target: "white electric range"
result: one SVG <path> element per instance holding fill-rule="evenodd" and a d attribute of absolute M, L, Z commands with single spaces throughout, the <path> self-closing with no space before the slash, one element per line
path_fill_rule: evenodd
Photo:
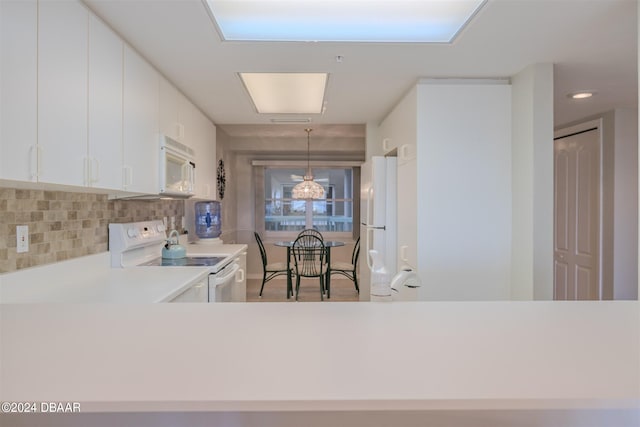
<path fill-rule="evenodd" d="M 233 301 L 233 287 L 244 283 L 245 278 L 245 271 L 240 266 L 239 258 L 233 253 L 223 253 L 225 245 L 218 245 L 216 256 L 209 256 L 205 255 L 195 256 L 188 254 L 185 258 L 173 259 L 161 258 L 162 248 L 166 243 L 167 237 L 166 229 L 162 221 L 145 221 L 132 223 L 109 224 L 109 250 L 111 254 L 111 266 L 115 268 L 122 268 L 152 266 L 161 266 L 173 268 L 208 267 L 209 273 L 206 286 L 199 282 L 193 283 L 178 301 L 205 302 L 228 302 Z"/>

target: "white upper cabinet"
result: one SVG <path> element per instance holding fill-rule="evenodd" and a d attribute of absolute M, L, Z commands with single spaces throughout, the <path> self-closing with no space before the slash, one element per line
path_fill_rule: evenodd
<path fill-rule="evenodd" d="M 215 200 L 216 178 L 216 134 L 215 125 L 173 85 L 165 79 L 160 76 L 159 109 L 159 129 L 161 133 L 193 149 L 196 155 L 195 161 L 196 165 L 195 197 L 210 200 Z"/>
<path fill-rule="evenodd" d="M 121 190 L 123 186 L 123 174 L 122 170 L 123 152 L 123 75 L 122 71 L 124 42 L 99 19 L 92 15 L 89 21 L 89 83 L 88 104 L 89 108 L 88 121 L 88 154 L 86 164 L 86 186 Z"/>
<path fill-rule="evenodd" d="M 417 145 L 416 144 L 416 137 L 417 120 L 416 116 L 417 104 L 417 91 L 414 89 L 408 93 L 406 97 L 399 103 L 383 122 L 380 127 L 381 141 L 384 154 L 387 153 L 395 152 L 398 158 L 398 166 L 406 162 L 416 158 Z"/>
<path fill-rule="evenodd" d="M 159 132 L 194 149 L 194 142 L 199 132 L 198 128 L 199 124 L 199 110 L 172 84 L 164 78 L 160 77 L 159 112 Z"/>
<path fill-rule="evenodd" d="M 195 140 L 201 137 L 202 129 L 202 114 L 184 95 L 180 93 L 178 99 L 178 118 L 180 134 L 180 138 L 179 141 L 194 149 L 197 144 Z M 196 155 L 201 154 L 196 151 Z"/>
<path fill-rule="evenodd" d="M 6 179 L 24 181 L 37 180 L 37 26 L 37 2 L 33 0 L 1 0 L 0 5 L 0 46 L 2 57 L 0 64 L 1 77 L 0 82 L 0 179 Z"/>
<path fill-rule="evenodd" d="M 159 127 L 160 133 L 169 137 L 177 141 L 182 142 L 182 137 L 184 133 L 184 128 L 179 121 L 179 112 L 178 114 L 180 93 L 169 81 L 164 78 L 160 77 L 159 96 Z"/>
<path fill-rule="evenodd" d="M 0 0 L 0 40 L 2 51 L 0 90 L 0 179 L 37 182 L 157 195 L 159 191 L 159 135 L 164 134 L 194 149 L 197 163 L 196 178 L 197 196 L 213 199 L 215 192 L 215 126 L 182 94 L 81 2 L 74 0 Z"/>
<path fill-rule="evenodd" d="M 199 111 L 196 112 L 197 124 L 195 128 L 197 132 L 194 136 L 194 140 L 195 144 L 194 149 L 196 153 L 196 182 L 195 197 L 210 200 L 216 200 L 216 174 L 217 170 L 216 157 L 216 127 L 210 120 Z"/>
<path fill-rule="evenodd" d="M 85 170 L 87 147 L 88 46 L 88 25 L 89 13 L 82 3 L 69 1 L 40 1 L 39 5 L 38 50 L 38 160 L 39 180 L 43 182 L 70 185 L 85 185 Z"/>
<path fill-rule="evenodd" d="M 125 44 L 124 51 L 124 84 L 123 103 L 124 107 L 123 138 L 123 154 L 124 189 L 128 191 L 151 194 L 157 194 L 159 190 L 159 122 L 158 118 L 159 92 L 159 75 L 148 63 L 129 46 Z"/>

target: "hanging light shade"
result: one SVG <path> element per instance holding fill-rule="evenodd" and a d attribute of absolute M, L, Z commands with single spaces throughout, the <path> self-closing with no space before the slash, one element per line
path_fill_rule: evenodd
<path fill-rule="evenodd" d="M 314 181 L 311 171 L 310 164 L 310 136 L 311 128 L 304 129 L 307 133 L 307 164 L 308 162 L 307 172 L 302 182 L 297 184 L 292 190 L 292 198 L 297 199 L 321 199 L 325 197 L 325 192 L 323 186 Z"/>

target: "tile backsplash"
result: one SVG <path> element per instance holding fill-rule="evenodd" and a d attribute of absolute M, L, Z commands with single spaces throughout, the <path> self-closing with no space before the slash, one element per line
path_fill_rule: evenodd
<path fill-rule="evenodd" d="M 10 272 L 28 267 L 46 264 L 96 253 L 108 251 L 108 224 L 152 220 L 175 217 L 176 224 L 180 230 L 181 219 L 184 214 L 184 200 L 108 200 L 107 194 L 81 193 L 73 192 L 0 188 L 0 273 Z M 29 229 L 29 251 L 25 253 L 16 253 L 16 229 L 17 225 L 27 225 Z"/>

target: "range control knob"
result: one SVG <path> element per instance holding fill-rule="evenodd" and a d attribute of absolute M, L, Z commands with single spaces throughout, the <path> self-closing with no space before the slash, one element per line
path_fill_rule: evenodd
<path fill-rule="evenodd" d="M 164 232 L 165 230 L 165 228 L 163 224 L 158 224 L 156 228 L 158 232 Z"/>
<path fill-rule="evenodd" d="M 138 230 L 135 228 L 130 228 L 127 230 L 127 234 L 130 238 L 134 238 L 138 236 Z"/>

